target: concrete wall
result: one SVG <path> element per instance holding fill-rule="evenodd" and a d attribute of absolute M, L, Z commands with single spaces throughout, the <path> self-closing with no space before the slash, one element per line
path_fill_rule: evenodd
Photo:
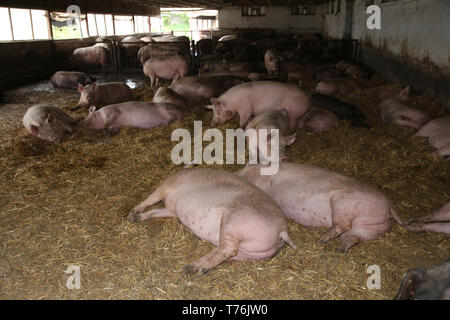
<path fill-rule="evenodd" d="M 266 16 L 256 17 L 250 17 L 242 16 L 242 11 L 241 7 L 230 7 L 219 10 L 218 14 L 219 28 L 269 28 L 273 29 L 277 31 L 287 33 L 292 32 L 315 33 L 321 33 L 323 26 L 323 11 L 316 12 L 316 15 L 291 15 L 291 7 L 266 7 Z M 319 10 L 323 10 L 321 6 Z"/>
<path fill-rule="evenodd" d="M 341 0 L 340 12 L 333 14 L 326 14 L 328 6 L 328 2 L 320 7 L 322 7 L 321 12 L 325 12 L 323 24 L 323 33 L 324 37 L 332 39 L 342 39 L 344 36 L 345 21 L 346 9 L 346 0 Z"/>
<path fill-rule="evenodd" d="M 360 61 L 381 74 L 390 81 L 408 83 L 414 88 L 433 97 L 450 110 L 450 23 L 450 0 L 402 0 L 381 4 L 379 0 L 374 3 L 381 6 L 381 30 L 368 30 L 366 26 L 367 15 L 364 0 L 355 0 L 353 11 L 353 19 L 352 38 L 360 40 L 361 45 L 360 52 Z"/>
<path fill-rule="evenodd" d="M 441 68 L 449 68 L 450 30 L 450 0 L 403 0 L 381 4 L 381 30 L 368 30 L 366 27 L 366 20 L 368 16 L 365 11 L 364 0 L 356 0 L 354 4 L 354 23 L 352 33 L 354 38 L 360 40 L 362 45 L 370 46 L 374 48 L 378 48 L 393 55 L 399 55 L 406 58 L 432 63 Z"/>

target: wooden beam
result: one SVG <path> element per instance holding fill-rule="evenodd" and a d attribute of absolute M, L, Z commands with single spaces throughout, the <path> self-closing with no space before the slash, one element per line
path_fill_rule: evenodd
<path fill-rule="evenodd" d="M 32 39 L 35 40 L 34 31 L 32 16 L 31 10 L 29 8 L 28 12 L 29 10 L 29 14 L 31 26 L 32 35 Z"/>
<path fill-rule="evenodd" d="M 47 20 L 48 24 L 47 22 L 48 30 L 48 34 L 50 39 L 53 40 L 53 33 L 52 26 L 51 22 L 50 13 L 47 9 L 46 12 Z"/>

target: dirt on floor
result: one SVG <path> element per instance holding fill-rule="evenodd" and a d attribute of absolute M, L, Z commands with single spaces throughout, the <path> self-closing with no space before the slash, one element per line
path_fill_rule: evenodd
<path fill-rule="evenodd" d="M 186 111 L 183 121 L 149 130 L 126 128 L 114 135 L 104 132 L 76 132 L 58 145 L 39 140 L 24 130 L 21 121 L 26 108 L 37 103 L 46 103 L 60 107 L 76 119 L 83 119 L 88 110 L 68 111 L 78 102 L 77 90 L 37 90 L 40 84 L 6 92 L 7 103 L 0 106 L 0 299 L 392 299 L 398 290 L 403 274 L 410 268 L 438 265 L 450 257 L 450 235 L 431 233 L 411 233 L 394 223 L 391 231 L 381 239 L 357 245 L 345 254 L 337 252 L 338 238 L 324 245 L 317 241 L 326 228 L 307 228 L 289 220 L 289 234 L 299 250 L 284 246 L 278 254 L 268 261 L 224 262 L 202 279 L 182 273 L 182 267 L 212 250 L 214 245 L 199 239 L 175 218 L 151 219 L 143 223 L 131 223 L 124 218 L 134 206 L 145 198 L 168 176 L 182 167 L 173 164 L 170 157 L 172 148 L 179 142 L 171 140 L 171 132 L 177 128 L 184 128 L 193 133 L 193 120 L 203 120 L 203 130 L 208 130 L 212 112 L 201 107 Z M 389 125 L 380 122 L 377 101 L 359 92 L 344 99 L 357 105 L 367 116 L 371 130 L 351 126 L 343 120 L 336 129 L 321 133 L 298 130 L 295 144 L 287 149 L 290 161 L 325 167 L 369 183 L 383 191 L 392 201 L 395 209 L 404 221 L 419 219 L 450 200 L 450 162 L 431 154 L 433 150 L 425 138 L 414 137 L 414 129 L 393 124 Z M 416 95 L 411 104 L 435 117 L 448 115 L 428 98 Z M 81 289 L 69 290 L 65 283 L 71 274 L 64 272 L 72 265 L 79 266 L 81 273 Z M 379 265 L 381 272 L 381 289 L 368 289 L 366 282 L 371 273 L 366 272 L 370 265 Z M 153 91 L 145 84 L 134 89 L 134 99 L 151 101 Z M 234 171 L 243 165 L 211 165 L 212 168 Z M 218 129 L 236 128 L 239 122 L 235 119 Z"/>

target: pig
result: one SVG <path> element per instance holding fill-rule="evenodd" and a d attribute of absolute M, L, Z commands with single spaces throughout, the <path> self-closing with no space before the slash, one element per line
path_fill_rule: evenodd
<path fill-rule="evenodd" d="M 287 160 L 286 147 L 294 143 L 296 139 L 295 132 L 293 135 L 289 135 L 288 118 L 288 113 L 285 109 L 278 111 L 268 110 L 256 115 L 246 126 L 245 130 L 252 129 L 256 130 L 256 141 L 249 139 L 249 151 L 258 150 L 260 129 L 267 129 L 267 142 L 266 151 L 268 156 L 270 157 L 271 143 L 272 139 L 278 138 L 279 154 L 279 160 L 283 161 Z M 271 135 L 271 130 L 274 129 L 279 130 L 276 137 Z M 265 162 L 270 160 L 263 154 L 260 154 Z M 252 147 L 250 144 L 257 144 Z"/>
<path fill-rule="evenodd" d="M 79 82 L 83 85 L 92 84 L 95 80 L 93 78 L 82 72 L 66 71 L 58 71 L 52 76 L 50 81 L 54 87 L 63 88 L 72 88 L 76 89 Z"/>
<path fill-rule="evenodd" d="M 343 76 L 341 72 L 339 70 L 331 68 L 323 67 L 321 68 L 319 68 L 314 75 L 315 80 L 322 81 L 326 81 L 335 79 L 340 78 Z"/>
<path fill-rule="evenodd" d="M 369 128 L 366 122 L 366 117 L 357 107 L 352 104 L 344 102 L 332 96 L 315 93 L 310 96 L 310 103 L 312 106 L 327 110 L 333 112 L 338 118 L 350 121 L 353 126 L 357 126 L 362 127 Z"/>
<path fill-rule="evenodd" d="M 238 77 L 225 75 L 226 76 L 215 76 L 209 77 L 199 76 L 189 76 L 178 80 L 173 84 L 168 87 L 176 92 L 188 106 L 193 107 L 206 104 L 214 97 L 217 97 L 227 90 L 236 85 L 244 83 L 242 79 Z"/>
<path fill-rule="evenodd" d="M 123 83 L 119 82 L 113 82 L 96 85 L 96 83 L 89 85 L 85 87 L 81 84 L 78 84 L 78 90 L 81 95 L 78 103 L 75 107 L 71 109 L 72 111 L 77 110 L 82 107 L 88 107 L 93 105 L 100 106 L 123 102 L 127 101 L 131 99 L 132 92 L 129 86 Z"/>
<path fill-rule="evenodd" d="M 282 57 L 280 53 L 274 49 L 270 49 L 265 52 L 264 59 L 264 63 L 267 71 L 269 75 L 277 74 L 280 72 Z"/>
<path fill-rule="evenodd" d="M 248 182 L 234 174 L 226 171 L 201 168 L 190 168 L 181 170 L 173 174 L 145 200 L 133 208 L 127 218 L 131 221 L 143 221 L 150 218 L 165 217 L 176 217 L 199 238 L 212 243 L 217 247 L 207 255 L 185 266 L 184 270 L 190 274 L 204 275 L 221 263 L 229 259 L 238 260 L 258 260 L 269 259 L 277 253 L 286 241 L 291 247 L 297 248 L 291 241 L 287 229 L 287 223 L 279 207 L 263 192 Z M 165 208 L 159 209 L 154 209 L 144 212 L 145 208 L 164 200 Z"/>
<path fill-rule="evenodd" d="M 450 258 L 440 265 L 428 269 L 416 268 L 409 270 L 404 277 L 397 294 L 394 299 L 397 300 L 450 300 Z"/>
<path fill-rule="evenodd" d="M 165 56 L 153 57 L 147 60 L 144 65 L 143 71 L 146 76 L 150 77 L 152 89 L 156 84 L 155 79 L 161 78 L 165 79 L 172 80 L 172 84 L 177 80 L 186 76 L 189 70 L 189 64 L 186 58 L 182 56 L 179 55 L 175 56 Z"/>
<path fill-rule="evenodd" d="M 397 123 L 395 124 L 410 126 L 416 129 L 418 129 L 431 120 L 431 118 L 424 112 L 410 107 L 401 101 L 396 99 L 386 99 L 379 104 L 381 120 L 385 123 Z"/>
<path fill-rule="evenodd" d="M 316 85 L 315 90 L 316 92 L 328 95 L 335 96 L 345 96 L 351 93 L 356 90 L 360 89 L 359 83 L 351 78 L 346 77 L 342 78 L 338 78 L 330 80 L 325 81 L 321 81 Z"/>
<path fill-rule="evenodd" d="M 170 103 L 179 107 L 185 108 L 186 106 L 182 98 L 175 92 L 172 89 L 164 87 L 160 87 L 156 92 L 153 97 L 153 103 Z"/>
<path fill-rule="evenodd" d="M 304 128 L 309 128 L 316 132 L 328 131 L 338 126 L 338 118 L 333 113 L 317 110 L 315 111 L 309 111 L 297 121 L 297 126 L 299 129 Z"/>
<path fill-rule="evenodd" d="M 297 119 L 303 115 L 308 110 L 309 104 L 307 95 L 299 88 L 295 85 L 272 81 L 257 81 L 237 85 L 226 91 L 218 98 L 211 98 L 211 104 L 205 107 L 214 111 L 214 115 L 211 122 L 211 126 L 222 124 L 231 119 L 238 113 L 240 118 L 240 125 L 242 129 L 250 117 L 268 110 L 279 110 L 286 109 L 289 115 L 289 129 L 295 128 Z"/>
<path fill-rule="evenodd" d="M 214 50 L 215 42 L 213 39 L 209 39 L 205 38 L 206 39 L 201 39 L 197 41 L 196 46 L 197 48 L 197 52 L 200 57 L 213 54 Z"/>
<path fill-rule="evenodd" d="M 434 211 L 431 215 L 426 218 L 424 223 L 419 223 L 415 222 L 405 225 L 405 228 L 410 231 L 417 232 L 427 231 L 434 232 L 438 232 L 443 233 L 450 234 L 450 201 L 440 209 Z"/>
<path fill-rule="evenodd" d="M 326 242 L 340 236 L 342 240 L 338 251 L 345 252 L 355 244 L 382 237 L 391 227 L 391 216 L 402 225 L 404 224 L 392 208 L 389 199 L 382 193 L 373 187 L 346 176 L 314 166 L 287 162 L 280 162 L 278 172 L 271 176 L 260 176 L 260 165 L 248 165 L 236 173 L 246 179 L 268 194 L 280 207 L 286 216 L 305 226 L 312 227 L 326 227 L 331 228 L 320 237 L 320 241 Z"/>
<path fill-rule="evenodd" d="M 449 142 L 438 149 L 437 148 L 436 154 L 439 155 L 443 156 L 447 159 L 449 160 L 450 158 L 450 140 L 449 138 Z"/>
<path fill-rule="evenodd" d="M 167 125 L 173 121 L 182 119 L 182 113 L 175 105 L 168 103 L 153 103 L 138 101 L 132 101 L 128 102 L 108 105 L 98 110 L 93 106 L 90 107 L 88 116 L 79 123 L 79 128 L 97 130 L 107 129 L 111 133 L 116 133 L 122 128 L 127 126 L 136 128 L 149 129 L 162 125 Z"/>
<path fill-rule="evenodd" d="M 71 59 L 74 64 L 83 66 L 87 65 L 88 66 L 99 66 L 104 69 L 106 69 L 109 67 L 111 59 L 110 55 L 110 51 L 108 49 L 101 46 L 92 46 L 88 47 L 76 48 L 73 52 Z"/>
<path fill-rule="evenodd" d="M 442 118 L 437 118 L 430 121 L 421 128 L 415 135 L 421 137 L 426 137 L 430 138 L 434 136 L 440 132 L 445 131 L 446 128 L 450 127 L 450 117 L 440 117 Z"/>
<path fill-rule="evenodd" d="M 388 99 L 396 99 L 405 102 L 409 100 L 410 91 L 410 87 L 408 86 L 402 89 L 392 85 L 384 85 L 375 87 L 367 88 L 362 92 L 366 94 L 377 98 L 382 101 Z"/>
<path fill-rule="evenodd" d="M 179 54 L 181 54 L 181 50 L 175 46 L 159 44 L 150 44 L 152 45 L 147 45 L 142 47 L 138 50 L 137 57 L 142 66 L 144 66 L 146 61 L 151 58 L 153 57 L 162 56 L 175 56 Z"/>
<path fill-rule="evenodd" d="M 144 36 L 140 38 L 140 40 L 147 43 L 152 42 L 152 37 L 150 36 Z"/>
<path fill-rule="evenodd" d="M 437 149 L 437 154 L 439 155 L 446 156 L 450 154 L 450 117 L 444 117 L 440 118 L 434 119 L 425 124 L 415 135 L 421 137 L 428 137 L 430 143 L 433 147 Z"/>
<path fill-rule="evenodd" d="M 60 109 L 59 108 L 45 105 L 36 105 L 28 108 L 23 118 L 23 125 L 28 132 L 40 139 L 55 143 L 60 143 L 66 132 L 72 133 L 77 122 L 77 121 L 69 116 Z"/>

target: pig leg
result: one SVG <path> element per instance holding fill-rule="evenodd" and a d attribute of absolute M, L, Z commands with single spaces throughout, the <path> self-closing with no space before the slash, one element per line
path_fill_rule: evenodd
<path fill-rule="evenodd" d="M 155 209 L 145 212 L 139 214 L 135 214 L 132 218 L 133 218 L 133 222 L 141 222 L 151 218 L 175 217 L 177 216 L 175 212 L 167 208 L 163 208 L 159 209 Z"/>
<path fill-rule="evenodd" d="M 187 273 L 191 274 L 198 273 L 199 275 L 203 275 L 209 272 L 213 268 L 225 261 L 233 257 L 238 253 L 238 249 L 241 241 L 234 236 L 233 235 L 233 225 L 229 223 L 227 224 L 222 215 L 221 227 L 219 239 L 219 243 L 218 247 L 208 254 L 201 258 L 185 266 L 184 269 Z"/>
<path fill-rule="evenodd" d="M 349 231 L 341 235 L 341 243 L 338 249 L 339 252 L 345 253 L 347 252 L 349 248 L 361 242 L 358 236 L 352 233 L 352 230 Z"/>
<path fill-rule="evenodd" d="M 218 265 L 223 262 L 231 258 L 237 254 L 240 242 L 239 240 L 228 236 L 223 236 L 223 232 L 221 232 L 221 236 L 219 242 L 219 246 L 211 252 L 198 260 L 191 263 L 184 267 L 184 269 L 187 273 L 192 274 L 197 273 L 201 275 L 207 274 L 210 270 Z"/>
<path fill-rule="evenodd" d="M 128 220 L 132 221 L 136 221 L 136 216 L 143 212 L 146 208 L 163 200 L 164 198 L 164 193 L 166 188 L 165 183 L 164 184 L 152 193 L 149 197 L 133 208 L 127 218 Z"/>
<path fill-rule="evenodd" d="M 341 234 L 351 229 L 351 222 L 350 224 L 341 222 L 342 223 L 336 223 L 334 221 L 332 227 L 319 238 L 320 241 L 325 243 L 326 242 L 335 238 Z"/>
<path fill-rule="evenodd" d="M 414 224 L 406 225 L 405 228 L 410 231 L 417 232 L 422 232 L 426 231 L 442 233 L 450 234 L 450 222 L 435 222 L 431 223 L 419 224 Z"/>
<path fill-rule="evenodd" d="M 240 127 L 243 128 L 244 128 L 246 124 L 251 116 L 251 112 L 243 111 L 241 109 L 239 114 L 240 120 Z"/>
<path fill-rule="evenodd" d="M 172 80 L 171 86 L 172 85 L 176 82 L 174 81 L 176 81 L 182 77 L 177 73 L 178 74 L 175 74 Z"/>
<path fill-rule="evenodd" d="M 150 87 L 153 88 L 154 88 L 155 78 L 155 74 L 152 72 L 150 72 L 149 75 L 151 82 Z"/>

